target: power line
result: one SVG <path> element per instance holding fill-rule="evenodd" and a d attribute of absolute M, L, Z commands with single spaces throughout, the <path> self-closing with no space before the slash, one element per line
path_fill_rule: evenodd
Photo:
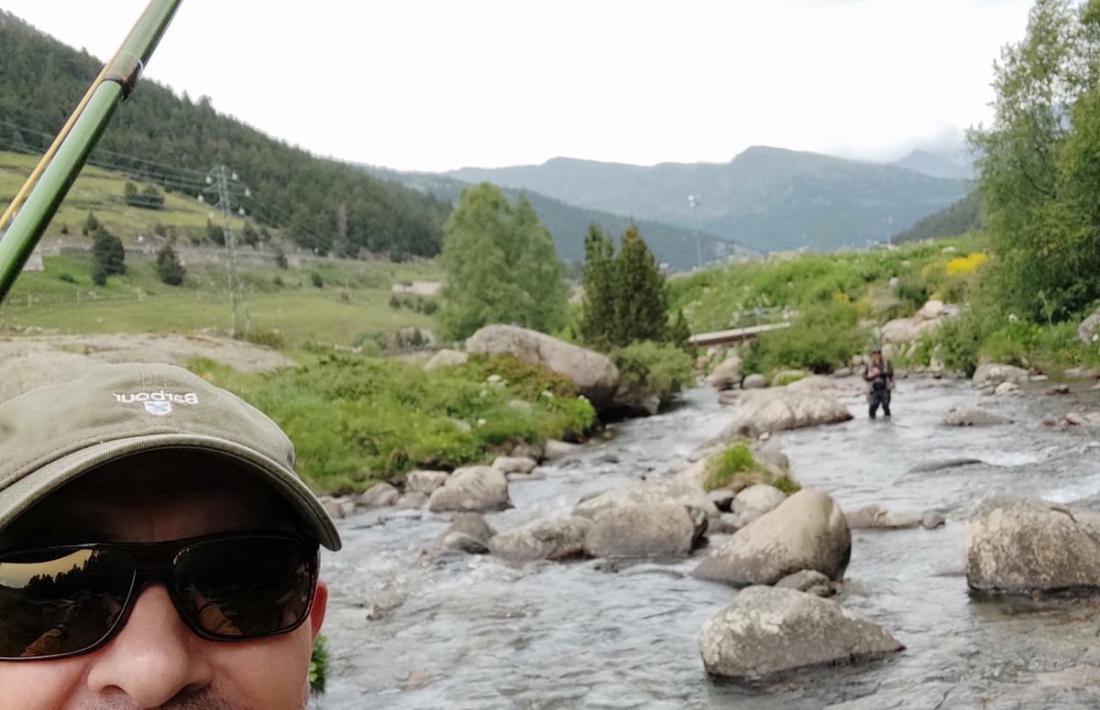
<path fill-rule="evenodd" d="M 227 255 L 229 288 L 232 303 L 233 321 L 233 337 L 243 337 L 249 332 L 250 320 L 245 299 L 244 284 L 240 275 L 236 252 L 235 239 L 231 226 L 230 215 L 234 208 L 234 192 L 251 197 L 251 190 L 240 183 L 237 174 L 224 165 L 217 165 L 208 172 L 205 180 L 208 184 L 207 193 L 216 195 L 218 201 L 216 207 L 223 211 L 223 237 Z M 238 207 L 239 212 L 244 215 L 243 208 Z"/>

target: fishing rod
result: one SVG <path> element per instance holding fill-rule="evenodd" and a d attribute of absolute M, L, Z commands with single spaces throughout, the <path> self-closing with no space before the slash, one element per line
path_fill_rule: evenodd
<path fill-rule="evenodd" d="M 149 4 L 111 60 L 106 63 L 35 168 L 0 219 L 0 304 L 8 293 L 99 139 L 117 106 L 132 93 L 144 68 L 176 12 L 181 0 L 150 0 Z"/>

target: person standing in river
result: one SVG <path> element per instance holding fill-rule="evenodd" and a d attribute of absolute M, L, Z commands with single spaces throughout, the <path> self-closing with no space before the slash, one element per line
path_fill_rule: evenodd
<path fill-rule="evenodd" d="M 869 417 L 875 420 L 880 404 L 887 419 L 891 417 L 890 403 L 892 390 L 894 385 L 894 373 L 891 365 L 884 357 L 880 348 L 876 347 L 872 352 L 870 361 L 865 365 L 863 378 L 869 385 L 868 399 L 869 405 Z"/>

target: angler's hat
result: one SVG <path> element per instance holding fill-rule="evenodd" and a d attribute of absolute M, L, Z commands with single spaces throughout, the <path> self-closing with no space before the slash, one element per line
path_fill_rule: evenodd
<path fill-rule="evenodd" d="M 114 364 L 92 366 L 78 378 L 64 383 L 40 388 L 0 404 L 0 528 L 6 526 L 46 496 L 93 469 L 131 455 L 162 449 L 188 449 L 231 459 L 243 469 L 257 473 L 285 499 L 317 540 L 331 551 L 341 548 L 339 535 L 322 505 L 293 469 L 294 453 L 290 439 L 271 419 L 236 396 L 179 367 L 160 364 Z"/>

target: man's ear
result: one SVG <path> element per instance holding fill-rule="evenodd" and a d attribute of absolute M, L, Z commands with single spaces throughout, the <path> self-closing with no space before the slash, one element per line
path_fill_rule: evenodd
<path fill-rule="evenodd" d="M 327 609 L 328 591 L 327 583 L 322 579 L 318 579 L 312 606 L 310 613 L 310 621 L 312 637 L 315 641 L 322 627 Z"/>

